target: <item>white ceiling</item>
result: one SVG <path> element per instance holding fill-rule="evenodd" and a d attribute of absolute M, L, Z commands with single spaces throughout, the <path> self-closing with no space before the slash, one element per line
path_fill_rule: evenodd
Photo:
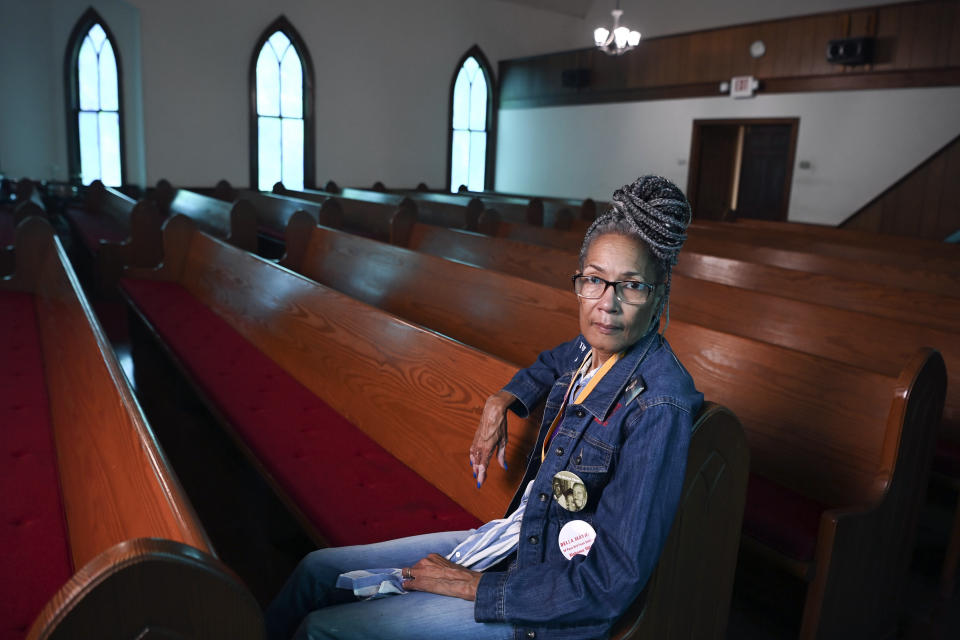
<path fill-rule="evenodd" d="M 593 0 L 501 0 L 501 1 L 524 5 L 543 10 L 551 11 L 583 19 L 587 14 L 593 4 Z"/>

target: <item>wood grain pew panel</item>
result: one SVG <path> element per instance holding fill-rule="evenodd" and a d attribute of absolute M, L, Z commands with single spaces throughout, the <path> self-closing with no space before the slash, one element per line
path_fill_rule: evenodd
<path fill-rule="evenodd" d="M 885 637 L 896 630 L 896 606 L 911 556 L 919 506 L 924 493 L 946 376 L 942 361 L 933 351 L 919 352 L 895 378 L 813 356 L 673 321 L 667 337 L 703 392 L 731 407 L 744 424 L 751 450 L 752 473 L 743 530 L 749 545 L 809 582 L 800 633 L 802 638 Z"/>
<path fill-rule="evenodd" d="M 257 213 L 249 202 L 241 199 L 233 203 L 227 202 L 182 189 L 176 189 L 167 209 L 169 215 L 181 214 L 193 220 L 200 229 L 216 237 L 222 238 L 232 245 L 247 251 L 257 252 Z"/>
<path fill-rule="evenodd" d="M 547 229 L 520 223 L 501 222 L 494 236 L 515 241 L 578 253 L 583 240 L 583 233 L 576 231 L 567 231 L 555 229 Z M 493 209 L 500 212 L 498 208 Z"/>
<path fill-rule="evenodd" d="M 869 301 L 869 293 L 883 293 L 883 288 L 822 276 L 809 281 L 799 272 L 769 268 L 761 272 L 749 263 L 737 265 L 757 280 L 776 276 L 777 280 L 762 280 L 761 292 L 742 287 L 750 283 L 727 277 L 723 279 L 738 286 L 684 276 L 686 265 L 696 265 L 704 261 L 698 253 L 683 254 L 673 277 L 671 304 L 672 318 L 854 364 L 867 369 L 896 374 L 918 347 L 931 346 L 941 351 L 949 369 L 960 368 L 960 332 L 954 327 L 926 326 L 926 318 L 907 306 L 912 303 L 925 304 L 927 309 L 960 312 L 955 300 L 921 292 L 902 292 L 903 299 Z M 466 234 L 428 230 L 414 236 L 411 248 L 569 290 L 568 279 L 556 277 L 565 271 L 572 274 L 577 262 L 571 254 L 539 247 L 508 245 L 501 240 Z M 960 382 L 954 380 L 949 386 L 944 416 L 944 435 L 960 443 Z M 809 302 L 778 295 L 780 291 L 799 297 L 800 290 Z M 883 312 L 900 317 L 876 317 Z M 939 318 L 931 325 L 943 324 Z"/>
<path fill-rule="evenodd" d="M 508 451 L 516 470 L 504 475 L 479 492 L 469 486 L 463 447 L 469 447 L 484 399 L 511 377 L 516 368 L 500 360 L 403 321 L 268 262 L 195 232 L 184 218 L 174 218 L 165 227 L 167 259 L 160 271 L 140 273 L 162 281 L 181 283 L 191 296 L 211 309 L 262 354 L 388 451 L 481 520 L 500 516 L 522 471 L 521 454 L 532 445 L 536 427 L 526 421 L 511 421 L 516 440 Z M 443 425 L 438 433 L 426 433 L 424 424 Z M 310 460 L 308 469 L 312 475 L 317 463 Z M 345 492 L 348 488 L 331 486 L 333 491 Z M 354 519 L 367 516 L 353 512 Z"/>
<path fill-rule="evenodd" d="M 36 325 L 49 405 L 49 422 L 32 426 L 51 430 L 71 571 L 79 570 L 53 597 L 34 622 L 29 638 L 71 637 L 77 620 L 97 621 L 85 633 L 114 632 L 118 609 L 128 613 L 119 617 L 136 630 L 157 624 L 190 636 L 211 624 L 199 621 L 235 614 L 246 626 L 240 630 L 228 622 L 215 624 L 211 637 L 261 637 L 260 611 L 249 593 L 215 557 L 210 542 L 157 443 L 88 304 L 58 240 L 44 220 L 29 218 L 18 228 L 16 273 L 0 283 L 0 295 L 29 295 L 36 313 Z M 170 565 L 165 582 L 138 584 L 138 588 L 120 592 L 103 586 L 112 579 L 124 581 L 156 561 Z M 210 576 L 210 591 L 187 602 L 178 599 L 184 590 L 190 590 L 197 570 Z M 172 602 L 183 611 L 167 619 Z M 132 545 L 140 550 L 134 555 L 123 553 Z M 26 584 L 6 577 L 1 581 L 6 584 Z"/>
<path fill-rule="evenodd" d="M 82 207 L 68 207 L 65 212 L 76 237 L 80 238 L 87 253 L 81 259 L 90 259 L 96 280 L 93 284 L 103 296 L 115 295 L 115 288 L 123 266 L 128 265 L 143 267 L 154 267 L 163 259 L 161 229 L 163 219 L 151 200 L 137 202 L 113 188 L 105 187 L 98 179 L 88 187 Z"/>
<path fill-rule="evenodd" d="M 813 273 L 691 251 L 683 250 L 674 272 L 690 277 L 744 288 L 803 301 L 871 314 L 905 322 L 917 322 L 945 331 L 953 331 L 960 326 L 960 299 L 933 293 L 818 273 Z"/>
<path fill-rule="evenodd" d="M 889 263 L 866 262 L 852 259 L 820 255 L 803 251 L 760 246 L 725 238 L 718 238 L 712 233 L 698 233 L 691 232 L 685 247 L 694 252 L 797 270 L 874 283 L 881 285 L 917 290 L 950 297 L 957 297 L 960 286 L 960 274 L 919 268 L 905 268 Z"/>
<path fill-rule="evenodd" d="M 575 274 L 578 266 L 576 252 L 553 249 L 502 238 L 495 238 L 479 234 L 420 225 L 414 228 L 407 247 L 413 250 L 516 276 L 555 287 L 564 288 L 570 283 L 570 277 Z"/>
<path fill-rule="evenodd" d="M 409 237 L 416 220 L 416 211 L 412 203 L 403 201 L 398 205 L 387 202 L 378 202 L 345 198 L 328 193 L 311 190 L 294 191 L 284 188 L 281 183 L 277 183 L 272 191 L 275 195 L 324 204 L 329 200 L 335 203 L 326 206 L 338 206 L 341 213 L 343 228 L 358 235 L 402 246 L 409 242 Z"/>
<path fill-rule="evenodd" d="M 236 191 L 237 198 L 250 202 L 256 212 L 258 231 L 282 242 L 290 220 L 296 212 L 302 211 L 318 224 L 333 228 L 341 228 L 344 224 L 342 211 L 335 198 L 327 198 L 323 203 L 249 190 Z"/>
<path fill-rule="evenodd" d="M 303 237 L 309 238 L 302 253 L 288 254 L 281 264 L 333 289 L 520 366 L 532 364 L 546 344 L 557 345 L 579 334 L 576 299 L 571 292 L 357 236 L 317 226 L 306 216 L 296 216 L 288 228 L 288 246 L 293 246 Z M 523 322 L 523 331 L 510 331 L 510 322 L 524 317 L 530 309 L 537 309 L 534 325 Z"/>
<path fill-rule="evenodd" d="M 480 215 L 484 210 L 484 203 L 479 198 L 465 198 L 453 195 L 417 192 L 389 193 L 353 188 L 343 188 L 339 195 L 345 198 L 389 203 L 397 205 L 407 200 L 412 201 L 417 213 L 417 222 L 444 227 L 477 231 Z"/>
<path fill-rule="evenodd" d="M 959 271 L 960 247 L 948 243 L 916 238 L 812 224 L 742 219 L 735 222 L 693 221 L 693 228 L 715 231 L 737 237 L 741 237 L 747 241 L 777 247 L 812 251 L 824 254 L 883 263 L 893 261 L 901 265 L 932 269 L 952 268 L 954 272 Z"/>

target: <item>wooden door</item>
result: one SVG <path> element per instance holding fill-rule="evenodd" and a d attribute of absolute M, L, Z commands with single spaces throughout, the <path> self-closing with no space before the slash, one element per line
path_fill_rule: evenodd
<path fill-rule="evenodd" d="M 731 220 L 740 217 L 770 220 L 786 220 L 799 119 L 756 119 L 752 120 L 728 120 L 694 121 L 694 125 L 687 193 L 696 219 Z"/>

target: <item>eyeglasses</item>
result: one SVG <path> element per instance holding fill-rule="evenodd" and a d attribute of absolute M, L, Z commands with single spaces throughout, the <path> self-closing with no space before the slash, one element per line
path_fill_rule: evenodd
<path fill-rule="evenodd" d="M 610 281 L 591 275 L 575 274 L 572 278 L 575 293 L 580 297 L 586 299 L 598 299 L 602 297 L 609 286 L 613 286 L 615 295 L 620 302 L 632 305 L 642 305 L 648 301 L 656 285 L 644 282 L 632 280 L 622 281 Z"/>

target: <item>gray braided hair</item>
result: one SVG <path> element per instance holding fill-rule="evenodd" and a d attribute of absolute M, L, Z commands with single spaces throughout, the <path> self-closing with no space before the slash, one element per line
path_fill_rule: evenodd
<path fill-rule="evenodd" d="M 658 326 L 661 311 L 667 307 L 667 324 L 669 320 L 669 311 L 667 305 L 672 277 L 672 268 L 677 262 L 678 255 L 687 237 L 686 230 L 692 218 L 691 208 L 684 194 L 675 184 L 663 177 L 650 175 L 641 177 L 614 192 L 610 209 L 596 218 L 586 232 L 579 256 L 579 263 L 582 270 L 589 248 L 595 238 L 608 233 L 614 233 L 638 239 L 645 245 L 655 261 L 659 280 L 665 284 L 665 292 L 651 326 Z"/>

